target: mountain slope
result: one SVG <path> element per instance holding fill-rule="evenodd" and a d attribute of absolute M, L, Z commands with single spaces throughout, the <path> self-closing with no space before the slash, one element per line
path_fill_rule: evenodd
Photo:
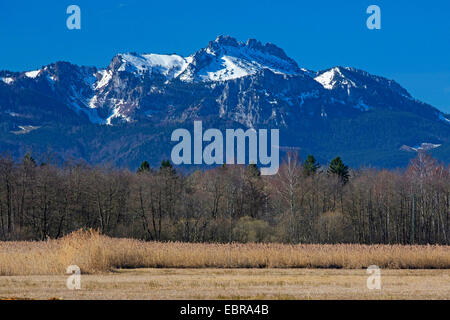
<path fill-rule="evenodd" d="M 432 151 L 442 160 L 450 163 L 450 122 L 448 116 L 431 106 L 415 99 L 395 81 L 349 67 L 337 67 L 317 72 L 301 68 L 278 47 L 251 39 L 244 43 L 227 36 L 220 36 L 205 47 L 187 57 L 176 55 L 124 53 L 115 55 L 106 69 L 78 66 L 65 62 L 57 62 L 34 71 L 20 72 L 0 71 L 0 151 L 8 150 L 16 156 L 22 156 L 27 148 L 41 154 L 50 149 L 62 159 L 81 157 L 92 163 L 109 162 L 133 166 L 146 158 L 156 163 L 170 154 L 170 130 L 191 125 L 194 120 L 204 120 L 204 127 L 280 128 L 282 133 L 280 142 L 285 150 L 289 147 L 300 148 L 302 154 L 313 152 L 324 162 L 337 155 L 342 155 L 347 162 L 353 165 L 403 166 L 413 154 L 414 147 L 426 143 L 438 146 Z"/>

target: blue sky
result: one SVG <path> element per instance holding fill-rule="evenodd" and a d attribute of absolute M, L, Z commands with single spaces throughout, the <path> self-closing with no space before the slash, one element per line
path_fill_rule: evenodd
<path fill-rule="evenodd" d="M 254 0 L 202 1 L 103 0 L 89 1 L 55 1 L 43 0 L 39 1 L 0 1 L 0 69 L 19 71 L 35 69 L 55 61 L 63 60 L 82 65 L 106 66 L 117 52 L 141 52 L 190 54 L 205 46 L 219 34 L 231 35 L 242 41 L 252 38 L 277 44 L 302 67 L 317 70 L 325 69 L 336 65 L 351 66 L 396 80 L 417 98 L 450 113 L 450 1 L 444 0 L 426 1 L 402 0 L 290 1 Z M 372 4 L 380 5 L 382 17 L 382 30 L 368 30 L 366 26 L 366 8 Z M 82 30 L 67 30 L 66 25 L 66 8 L 73 3 L 81 7 Z"/>

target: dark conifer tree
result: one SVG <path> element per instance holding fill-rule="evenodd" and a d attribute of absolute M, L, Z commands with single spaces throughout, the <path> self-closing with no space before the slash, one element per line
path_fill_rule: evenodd
<path fill-rule="evenodd" d="M 174 175 L 176 174 L 176 170 L 173 167 L 170 161 L 171 160 L 163 160 L 161 163 L 161 164 L 159 172 L 162 173 L 164 172 L 169 173 Z"/>
<path fill-rule="evenodd" d="M 303 166 L 303 170 L 305 174 L 309 176 L 315 174 L 318 169 L 320 166 L 317 162 L 316 164 L 316 160 L 313 155 L 308 155 L 307 159 L 304 161 Z"/>
<path fill-rule="evenodd" d="M 333 174 L 337 175 L 342 183 L 345 184 L 348 182 L 349 178 L 349 173 L 348 166 L 346 166 L 343 162 L 340 157 L 336 157 L 336 158 L 332 160 L 329 166 L 328 171 L 329 174 Z"/>
<path fill-rule="evenodd" d="M 252 163 L 250 164 L 249 164 L 247 168 L 246 173 L 248 177 L 258 177 L 262 174 L 261 173 L 259 169 L 256 164 Z"/>
<path fill-rule="evenodd" d="M 150 172 L 151 170 L 149 163 L 147 161 L 143 161 L 137 171 L 137 173 Z"/>

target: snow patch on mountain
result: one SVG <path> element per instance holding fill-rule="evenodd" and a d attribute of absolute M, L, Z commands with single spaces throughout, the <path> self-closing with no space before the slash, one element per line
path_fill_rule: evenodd
<path fill-rule="evenodd" d="M 351 80 L 346 77 L 342 72 L 339 67 L 335 67 L 320 74 L 314 78 L 314 80 L 315 80 L 321 84 L 325 89 L 330 90 L 331 90 L 338 86 L 356 87 L 356 84 Z"/>
<path fill-rule="evenodd" d="M 402 145 L 400 148 L 401 151 L 414 152 L 424 151 L 428 151 L 439 147 L 441 146 L 441 144 L 437 144 L 429 143 L 423 142 L 425 143 L 422 143 L 412 147 L 406 145 Z"/>
<path fill-rule="evenodd" d="M 35 78 L 39 75 L 42 70 L 35 70 L 33 71 L 25 72 L 25 75 L 26 77 L 34 79 Z"/>
<path fill-rule="evenodd" d="M 3 77 L 1 78 L 0 78 L 2 82 L 5 82 L 3 83 L 10 85 L 8 84 L 12 84 L 15 80 L 14 78 L 10 77 Z"/>
<path fill-rule="evenodd" d="M 93 108 L 88 108 L 82 107 L 76 102 L 72 102 L 71 106 L 74 108 L 77 113 L 83 112 L 88 118 L 91 123 L 96 124 L 106 124 L 106 121 L 98 115 L 98 113 L 97 109 Z"/>
<path fill-rule="evenodd" d="M 198 77 L 203 81 L 224 81 L 244 77 L 251 74 L 255 72 L 255 67 L 242 61 L 235 57 L 231 56 L 223 56 L 218 60 L 217 60 L 212 63 L 207 67 L 203 69 L 198 72 Z M 186 77 L 182 80 L 191 80 Z"/>
<path fill-rule="evenodd" d="M 140 75 L 147 73 L 157 73 L 165 76 L 169 79 L 172 79 L 176 77 L 185 70 L 189 60 L 178 55 L 144 54 L 143 55 L 127 53 L 118 55 L 122 58 L 122 64 L 117 71 L 126 71 L 136 73 Z"/>
<path fill-rule="evenodd" d="M 330 70 L 325 72 L 314 78 L 314 80 L 315 80 L 321 84 L 325 89 L 332 90 L 334 87 L 335 82 L 333 82 L 334 76 L 335 78 L 335 73 L 334 69 L 332 69 Z"/>
<path fill-rule="evenodd" d="M 448 124 L 450 124 L 450 120 L 445 117 L 440 113 L 439 116 L 439 120 L 440 120 Z"/>
<path fill-rule="evenodd" d="M 114 107 L 111 114 L 106 118 L 105 124 L 109 125 L 113 125 L 112 124 L 113 119 L 121 119 L 127 122 L 131 122 L 132 120 L 122 112 L 122 108 L 125 107 L 126 101 L 123 99 L 112 99 L 112 100 Z"/>
<path fill-rule="evenodd" d="M 7 114 L 12 117 L 21 117 L 22 115 L 18 113 L 10 111 L 11 110 L 7 110 L 3 112 L 6 114 Z"/>
<path fill-rule="evenodd" d="M 181 73 L 179 77 L 181 81 L 192 82 L 227 81 L 255 74 L 263 69 L 268 69 L 275 73 L 282 74 L 297 74 L 302 73 L 295 61 L 287 57 L 281 49 L 272 44 L 263 44 L 253 39 L 249 39 L 246 43 L 238 42 L 235 38 L 220 36 L 214 41 L 210 42 L 207 48 L 200 50 L 191 56 L 185 71 Z"/>
<path fill-rule="evenodd" d="M 18 126 L 19 130 L 17 131 L 12 131 L 10 132 L 17 135 L 30 133 L 31 131 L 36 130 L 40 128 L 40 126 L 24 125 Z"/>
<path fill-rule="evenodd" d="M 110 70 L 101 70 L 100 72 L 99 70 L 100 80 L 95 84 L 94 85 L 94 90 L 98 90 L 104 87 L 109 84 L 109 83 L 112 78 L 112 71 Z"/>

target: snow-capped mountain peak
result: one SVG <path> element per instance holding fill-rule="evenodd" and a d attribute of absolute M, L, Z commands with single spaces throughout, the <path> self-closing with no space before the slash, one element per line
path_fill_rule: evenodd
<path fill-rule="evenodd" d="M 322 85 L 326 89 L 331 90 L 339 86 L 343 86 L 356 87 L 356 84 L 352 80 L 348 78 L 342 73 L 342 69 L 346 69 L 341 67 L 335 67 L 318 74 L 314 79 Z"/>
<path fill-rule="evenodd" d="M 210 41 L 207 47 L 198 51 L 191 56 L 192 60 L 185 70 L 180 76 L 180 80 L 190 82 L 226 81 L 254 74 L 263 69 L 269 69 L 275 73 L 290 74 L 297 74 L 302 72 L 295 61 L 291 59 L 285 54 L 283 50 L 270 43 L 264 44 L 254 39 L 249 39 L 246 43 L 240 42 L 229 36 L 219 36 L 214 41 Z"/>
<path fill-rule="evenodd" d="M 376 92 L 378 87 L 386 89 L 393 94 L 401 96 L 408 99 L 412 99 L 411 95 L 402 87 L 394 81 L 386 78 L 370 74 L 368 72 L 354 68 L 337 66 L 327 70 L 318 72 L 314 78 L 318 82 L 327 90 L 342 91 L 349 95 L 356 90 L 367 90 Z"/>
<path fill-rule="evenodd" d="M 178 55 L 172 54 L 173 55 L 153 54 L 144 54 L 127 53 L 123 54 L 119 54 L 116 58 L 120 60 L 120 65 L 118 66 L 117 71 L 127 71 L 132 73 L 141 74 L 149 73 L 152 74 L 159 74 L 163 75 L 169 79 L 173 79 L 183 72 L 188 64 L 188 60 Z"/>
<path fill-rule="evenodd" d="M 268 69 L 275 73 L 288 74 L 294 74 L 305 73 L 298 66 L 296 62 L 287 56 L 283 50 L 271 43 L 264 44 L 254 39 L 249 39 L 246 43 L 240 42 L 229 36 L 218 36 L 214 41 L 210 41 L 208 46 L 187 57 L 177 55 L 124 53 L 116 55 L 108 68 L 112 72 L 129 72 L 138 76 L 149 75 L 162 75 L 168 80 L 178 79 L 187 82 L 200 82 L 225 81 L 255 74 L 263 69 Z M 107 81 L 110 75 L 104 73 L 97 86 L 99 88 Z"/>

